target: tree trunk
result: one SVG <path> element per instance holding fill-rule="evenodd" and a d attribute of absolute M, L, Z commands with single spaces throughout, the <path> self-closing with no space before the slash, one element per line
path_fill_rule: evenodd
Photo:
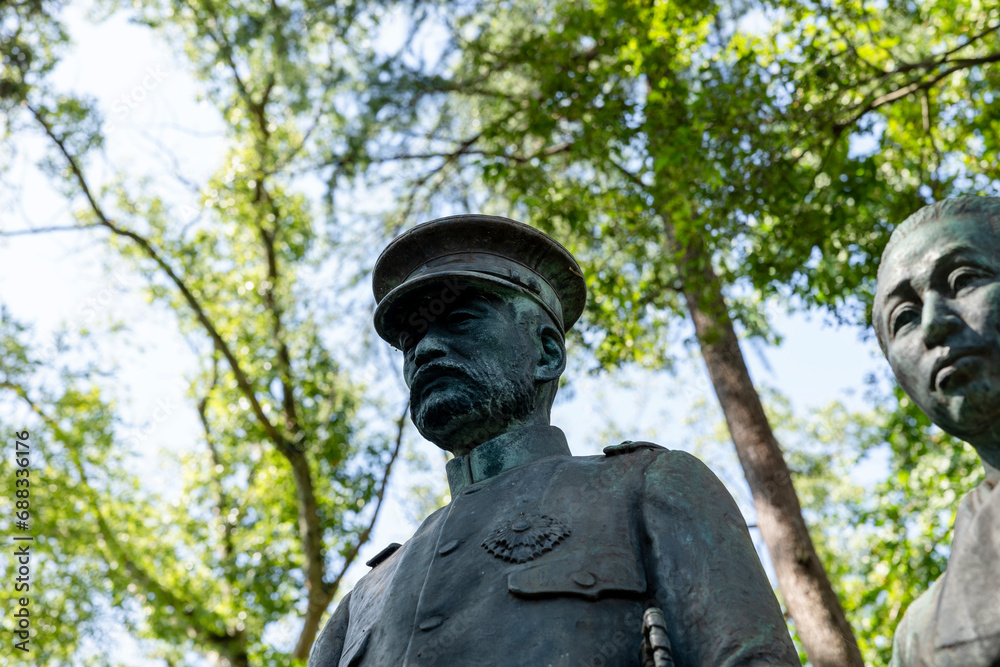
<path fill-rule="evenodd" d="M 315 495 L 311 473 L 306 456 L 303 452 L 287 449 L 286 455 L 292 466 L 296 487 L 299 515 L 299 531 L 303 539 L 304 571 L 306 576 L 307 606 L 303 622 L 303 627 L 293 653 L 294 659 L 306 661 L 313 642 L 319 629 L 320 620 L 332 598 L 332 593 L 328 591 L 324 582 L 325 566 L 323 559 L 323 550 L 321 528 L 319 524 L 318 504 Z"/>
<path fill-rule="evenodd" d="M 700 131 L 689 116 L 687 82 L 673 73 L 670 49 L 659 48 L 646 53 L 647 96 L 645 132 L 654 166 L 654 182 L 648 188 L 665 229 L 666 256 L 675 261 L 681 286 L 713 387 L 716 393 L 754 501 L 758 525 L 774 566 L 780 591 L 813 667 L 864 667 L 856 639 L 811 540 L 787 466 L 747 370 L 719 278 L 711 265 L 712 255 L 705 243 L 706 226 L 698 224 L 697 202 L 691 200 L 689 190 L 700 169 Z M 680 230 L 678 221 L 691 224 Z"/>
<path fill-rule="evenodd" d="M 863 667 L 863 661 L 851 628 L 817 554 L 803 518 L 800 504 L 781 450 L 771 429 L 743 358 L 721 286 L 702 242 L 688 242 L 679 266 L 685 296 L 709 375 L 723 412 L 753 497 L 760 531 L 769 551 L 784 601 L 812 665 L 816 667 Z"/>
<path fill-rule="evenodd" d="M 249 659 L 244 647 L 243 649 L 230 655 L 228 654 L 219 654 L 215 661 L 216 664 L 220 667 L 249 667 Z"/>

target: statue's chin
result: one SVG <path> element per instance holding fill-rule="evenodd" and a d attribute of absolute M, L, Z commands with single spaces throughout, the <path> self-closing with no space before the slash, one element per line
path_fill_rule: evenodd
<path fill-rule="evenodd" d="M 470 438 L 470 422 L 475 422 L 475 406 L 468 397 L 459 392 L 449 392 L 448 395 L 435 394 L 428 397 L 415 407 L 412 416 L 415 425 L 423 437 L 445 450 L 455 452 L 469 446 Z"/>
<path fill-rule="evenodd" d="M 414 402 L 411 414 L 415 425 L 422 436 L 439 447 L 458 455 L 463 455 L 476 446 L 506 431 L 509 426 L 523 421 L 533 410 L 533 386 L 529 383 L 518 385 L 511 383 L 490 394 L 468 391 L 456 388 L 434 392 L 418 402 Z"/>
<path fill-rule="evenodd" d="M 935 423 L 951 435 L 969 441 L 997 429 L 998 425 L 997 421 L 1000 416 L 1000 389 L 990 381 L 982 380 L 968 384 L 960 393 L 943 399 L 935 417 Z"/>

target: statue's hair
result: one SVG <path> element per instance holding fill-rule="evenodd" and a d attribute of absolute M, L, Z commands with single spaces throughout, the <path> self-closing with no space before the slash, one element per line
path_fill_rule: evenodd
<path fill-rule="evenodd" d="M 974 216 L 989 223 L 994 231 L 1000 235 L 1000 197 L 984 196 L 963 196 L 941 200 L 923 207 L 908 217 L 894 229 L 882 255 L 877 274 L 877 282 L 881 280 L 889 256 L 893 248 L 917 228 L 929 223 L 939 223 L 946 218 Z M 876 336 L 883 353 L 886 353 L 886 345 L 880 328 L 875 320 L 877 312 L 873 312 L 873 320 Z"/>

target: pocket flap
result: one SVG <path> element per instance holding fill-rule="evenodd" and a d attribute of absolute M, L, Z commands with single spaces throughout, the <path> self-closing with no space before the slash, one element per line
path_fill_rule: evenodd
<path fill-rule="evenodd" d="M 368 645 L 371 634 L 369 629 L 365 629 L 362 633 L 356 636 L 351 644 L 346 646 L 342 654 L 339 664 L 344 667 L 357 667 Z"/>
<path fill-rule="evenodd" d="M 508 576 L 508 590 L 521 597 L 539 597 L 553 595 L 572 595 L 593 599 L 619 594 L 642 594 L 647 590 L 644 569 L 637 556 L 630 552 L 620 551 L 603 551 L 596 554 L 575 554 L 555 560 L 545 560 L 511 572 Z"/>

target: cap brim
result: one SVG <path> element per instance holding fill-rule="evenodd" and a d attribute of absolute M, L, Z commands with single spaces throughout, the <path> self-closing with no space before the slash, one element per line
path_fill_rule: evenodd
<path fill-rule="evenodd" d="M 436 318 L 446 313 L 466 290 L 487 290 L 492 293 L 499 289 L 526 296 L 543 308 L 556 324 L 560 319 L 531 292 L 509 281 L 486 274 L 470 271 L 451 271 L 453 272 L 431 274 L 407 281 L 387 293 L 378 305 L 374 313 L 374 327 L 380 337 L 394 347 L 400 348 L 400 338 L 403 333 L 423 333 Z"/>
<path fill-rule="evenodd" d="M 579 265 L 567 249 L 538 229 L 507 218 L 474 214 L 462 214 L 438 219 L 418 225 L 397 237 L 382 251 L 373 268 L 372 287 L 376 303 L 375 325 L 380 337 L 397 346 L 400 330 L 427 318 L 420 314 L 421 304 L 410 304 L 416 289 L 419 295 L 432 285 L 448 279 L 461 277 L 469 283 L 502 288 L 525 294 L 541 304 L 562 333 L 567 332 L 582 314 L 586 300 L 586 284 Z M 432 299 L 424 308 L 442 309 L 447 303 L 434 304 Z"/>

